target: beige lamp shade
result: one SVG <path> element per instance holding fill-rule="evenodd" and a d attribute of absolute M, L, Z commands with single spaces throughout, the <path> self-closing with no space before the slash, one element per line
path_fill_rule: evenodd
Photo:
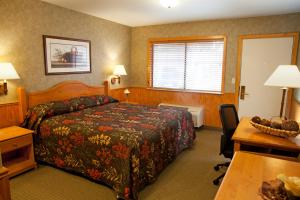
<path fill-rule="evenodd" d="M 269 86 L 274 86 L 286 88 L 300 88 L 300 73 L 298 67 L 295 65 L 279 65 L 276 69 L 271 75 L 265 83 L 264 85 Z"/>
<path fill-rule="evenodd" d="M 127 75 L 124 65 L 116 65 L 114 71 L 113 70 L 113 75 L 118 75 L 119 76 L 123 75 Z"/>
<path fill-rule="evenodd" d="M 16 79 L 20 79 L 20 78 L 16 71 L 11 63 L 0 63 L 0 80 Z"/>
<path fill-rule="evenodd" d="M 283 113 L 285 102 L 286 90 L 289 88 L 300 88 L 300 73 L 298 67 L 295 65 L 279 65 L 276 69 L 271 75 L 265 83 L 264 85 L 269 86 L 273 86 L 282 87 L 283 90 L 281 103 L 280 114 L 280 119 L 283 115 Z"/>
<path fill-rule="evenodd" d="M 126 95 L 131 93 L 130 92 L 128 89 L 125 89 L 124 91 L 124 95 L 125 93 Z"/>

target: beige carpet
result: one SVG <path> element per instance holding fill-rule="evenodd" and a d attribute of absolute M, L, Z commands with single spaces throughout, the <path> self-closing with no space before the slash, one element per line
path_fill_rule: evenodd
<path fill-rule="evenodd" d="M 218 155 L 219 147 L 220 133 L 214 130 L 202 129 L 197 132 L 197 138 L 192 149 L 186 150 L 179 155 L 176 160 L 161 173 L 156 182 L 148 186 L 140 192 L 140 200 L 179 200 L 183 199 L 196 200 L 209 200 L 214 198 L 218 188 L 212 184 L 212 180 L 222 173 L 213 171 L 213 166 L 217 163 L 224 161 L 223 157 Z M 12 200 L 101 200 L 115 200 L 115 194 L 110 188 L 90 181 L 81 177 L 77 176 L 46 166 L 41 165 L 35 170 L 30 171 L 11 180 L 11 186 Z"/>

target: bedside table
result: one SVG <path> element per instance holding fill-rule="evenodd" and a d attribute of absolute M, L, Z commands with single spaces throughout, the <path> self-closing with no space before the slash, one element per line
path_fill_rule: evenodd
<path fill-rule="evenodd" d="M 8 169 L 4 167 L 0 167 L 0 200 L 9 200 L 11 199 L 10 192 L 10 188 L 8 176 Z"/>
<path fill-rule="evenodd" d="M 10 178 L 23 172 L 36 167 L 36 163 L 34 159 L 33 148 L 33 144 L 32 135 L 33 131 L 23 128 L 15 126 L 0 129 L 0 149 L 2 157 L 3 166 L 9 169 L 8 175 Z"/>

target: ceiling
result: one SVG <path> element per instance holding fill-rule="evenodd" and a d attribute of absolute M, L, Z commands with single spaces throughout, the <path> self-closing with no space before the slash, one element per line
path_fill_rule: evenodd
<path fill-rule="evenodd" d="M 190 21 L 214 19 L 235 18 L 243 17 L 262 16 L 300 12 L 300 0 L 177 0 L 177 6 L 173 8 L 168 8 L 162 7 L 159 0 L 43 0 L 43 1 L 91 15 L 133 27 L 140 26 L 163 24 L 170 23 Z"/>

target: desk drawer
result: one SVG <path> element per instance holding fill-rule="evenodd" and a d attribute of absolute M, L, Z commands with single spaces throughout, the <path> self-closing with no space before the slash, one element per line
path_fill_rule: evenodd
<path fill-rule="evenodd" d="M 2 153 L 3 153 L 15 150 L 25 146 L 31 145 L 32 143 L 32 135 L 30 134 L 16 138 L 11 139 L 0 143 L 1 154 Z"/>

